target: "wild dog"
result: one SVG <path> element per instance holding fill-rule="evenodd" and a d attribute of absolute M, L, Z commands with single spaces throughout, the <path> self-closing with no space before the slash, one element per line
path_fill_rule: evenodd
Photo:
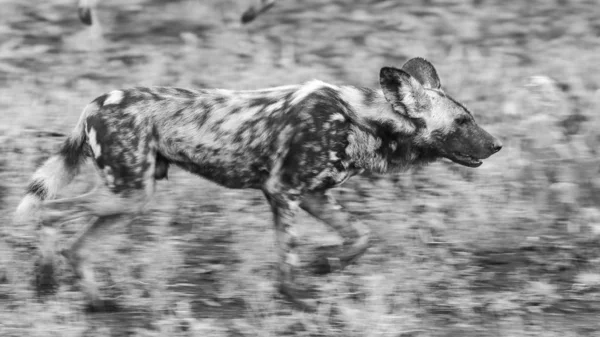
<path fill-rule="evenodd" d="M 229 188 L 262 190 L 271 207 L 276 233 L 279 291 L 303 309 L 313 310 L 315 298 L 304 288 L 299 286 L 294 274 L 298 267 L 297 238 L 294 229 L 294 216 L 301 208 L 338 232 L 344 240 L 344 244 L 315 263 L 323 272 L 331 271 L 327 260 L 341 269 L 363 254 L 369 246 L 370 229 L 349 215 L 334 199 L 330 190 L 363 171 L 384 173 L 396 172 L 444 158 L 468 167 L 477 167 L 487 158 L 501 149 L 501 142 L 477 125 L 471 112 L 443 91 L 435 67 L 423 58 L 414 58 L 405 63 L 401 69 L 386 66 L 380 70 L 380 89 L 334 85 L 315 80 L 306 83 L 255 91 L 234 91 L 219 89 L 195 90 L 161 87 L 116 90 L 98 97 L 86 106 L 78 123 L 57 154 L 48 159 L 35 173 L 16 214 L 23 218 L 42 205 L 49 205 L 60 189 L 71 181 L 86 158 L 91 157 L 100 176 L 114 197 L 99 203 L 84 203 L 86 209 L 97 218 L 64 253 L 83 282 L 93 304 L 100 300 L 81 249 L 87 241 L 95 239 L 98 229 L 112 223 L 129 221 L 153 195 L 156 181 L 166 178 L 171 164 Z"/>

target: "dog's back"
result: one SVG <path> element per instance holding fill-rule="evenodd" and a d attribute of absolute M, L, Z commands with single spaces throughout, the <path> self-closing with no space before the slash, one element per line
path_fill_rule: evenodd
<path fill-rule="evenodd" d="M 146 165 L 140 158 L 144 156 L 148 144 L 158 152 L 157 168 L 166 167 L 171 163 L 230 188 L 259 188 L 270 170 L 280 142 L 292 141 L 291 136 L 298 135 L 305 138 L 309 133 L 318 142 L 326 141 L 325 129 L 334 122 L 345 123 L 344 106 L 339 106 L 340 97 L 321 90 L 334 87 L 318 81 L 302 84 L 254 91 L 237 91 L 217 89 L 205 90 L 193 90 L 160 87 L 117 90 L 99 97 L 94 101 L 100 106 L 96 113 L 86 118 L 88 137 L 91 146 L 100 148 L 96 153 L 96 161 L 116 160 L 133 168 Z M 283 139 L 285 132 L 289 133 L 289 139 Z M 314 109 L 314 105 L 320 105 L 323 109 Z"/>

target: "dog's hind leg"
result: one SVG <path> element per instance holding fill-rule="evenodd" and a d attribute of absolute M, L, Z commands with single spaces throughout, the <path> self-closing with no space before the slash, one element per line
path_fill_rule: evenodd
<path fill-rule="evenodd" d="M 329 191 L 307 193 L 301 202 L 300 207 L 316 218 L 320 220 L 339 233 L 344 240 L 342 247 L 337 247 L 332 251 L 326 248 L 324 256 L 317 258 L 312 265 L 315 272 L 321 274 L 330 272 L 337 269 L 342 269 L 362 255 L 369 247 L 370 230 L 366 225 L 354 218 L 348 213 L 344 211 L 342 206 L 338 204 Z"/>
<path fill-rule="evenodd" d="M 97 242 L 100 238 L 102 231 L 116 225 L 123 226 L 127 226 L 142 210 L 144 206 L 151 197 L 151 195 L 141 191 L 132 191 L 123 196 L 114 195 L 114 198 L 102 200 L 86 206 L 90 214 L 98 218 L 81 231 L 68 247 L 61 252 L 67 259 L 79 280 L 83 291 L 86 296 L 89 308 L 93 310 L 101 310 L 110 308 L 110 303 L 101 300 L 97 284 L 94 275 L 93 269 L 87 260 L 88 253 L 85 252 L 85 246 L 91 242 Z"/>
<path fill-rule="evenodd" d="M 86 205 L 89 214 L 98 217 L 91 224 L 82 230 L 80 232 L 68 247 L 61 252 L 67 259 L 80 282 L 82 290 L 86 297 L 88 306 L 92 310 L 108 310 L 113 304 L 109 302 L 101 300 L 98 286 L 95 279 L 93 269 L 87 259 L 90 253 L 85 251 L 86 245 L 89 243 L 98 241 L 103 230 L 107 230 L 115 225 L 126 226 L 140 213 L 151 198 L 153 194 L 153 188 L 147 188 L 143 190 L 129 190 L 125 193 L 119 195 L 115 194 L 111 197 L 102 199 L 95 203 Z M 153 185 L 154 181 L 147 182 Z"/>
<path fill-rule="evenodd" d="M 112 148 L 103 152 L 101 156 L 95 156 L 96 167 L 110 191 L 109 195 L 77 205 L 97 219 L 81 231 L 69 247 L 61 253 L 67 258 L 75 273 L 80 279 L 83 291 L 88 299 L 88 304 L 91 309 L 98 310 L 108 309 L 105 305 L 111 303 L 100 300 L 99 292 L 93 275 L 93 271 L 86 258 L 85 248 L 88 243 L 97 241 L 102 229 L 117 224 L 124 226 L 130 223 L 143 210 L 154 194 L 155 186 L 155 177 L 157 153 L 153 142 L 148 142 L 145 148 L 136 153 L 131 149 L 126 147 Z M 130 161 L 119 160 L 119 158 L 130 158 Z M 119 148 L 123 152 L 118 152 Z"/>

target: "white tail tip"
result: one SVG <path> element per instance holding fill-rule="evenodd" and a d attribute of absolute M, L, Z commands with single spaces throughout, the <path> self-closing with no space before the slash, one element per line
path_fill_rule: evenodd
<path fill-rule="evenodd" d="M 37 217 L 42 201 L 40 198 L 34 195 L 28 194 L 22 200 L 18 206 L 14 216 L 15 223 L 20 224 L 28 222 Z"/>

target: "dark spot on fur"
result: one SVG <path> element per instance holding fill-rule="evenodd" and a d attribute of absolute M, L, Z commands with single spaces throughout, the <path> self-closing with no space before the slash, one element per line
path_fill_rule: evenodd
<path fill-rule="evenodd" d="M 345 169 L 342 163 L 342 160 L 338 160 L 333 163 L 335 169 L 339 171 L 344 171 Z M 340 157 L 340 156 L 338 152 L 338 157 Z"/>
<path fill-rule="evenodd" d="M 79 166 L 85 158 L 84 153 L 84 142 L 79 139 L 75 139 L 67 138 L 59 151 L 59 153 L 64 160 L 66 166 L 71 169 Z"/>
<path fill-rule="evenodd" d="M 101 107 L 103 106 L 105 101 L 108 96 L 108 94 L 104 94 L 94 99 L 92 102 L 97 104 L 97 105 Z"/>
<path fill-rule="evenodd" d="M 236 133 L 233 137 L 233 141 L 236 143 L 240 143 L 240 144 L 244 143 L 244 140 L 241 134 L 242 133 Z"/>
<path fill-rule="evenodd" d="M 330 124 L 331 117 L 336 114 L 341 114 L 347 117 L 351 112 L 350 106 L 341 98 L 336 90 L 331 88 L 325 88 L 317 92 L 312 93 L 306 97 L 307 98 L 290 109 L 298 111 L 290 115 L 303 117 L 304 116 L 309 117 L 299 121 L 301 123 L 310 124 L 314 130 L 307 130 L 307 132 L 315 132 L 319 133 L 319 139 L 325 139 L 325 133 L 331 132 L 331 129 L 335 129 L 341 126 L 337 125 L 333 128 L 324 126 L 325 123 Z M 306 113 L 311 111 L 319 112 L 317 113 Z"/>
<path fill-rule="evenodd" d="M 198 96 L 197 93 L 194 92 L 190 90 L 181 88 L 174 88 L 178 93 L 187 98 L 195 98 Z"/>
<path fill-rule="evenodd" d="M 427 150 L 425 144 L 416 144 L 414 134 L 404 134 L 396 129 L 394 123 L 390 121 L 383 122 L 383 123 L 371 121 L 373 134 L 381 140 L 381 146 L 375 151 L 381 156 L 392 163 L 396 162 L 401 163 L 412 162 L 427 162 L 433 160 L 437 157 L 437 153 Z M 416 119 L 411 119 L 415 125 L 423 121 Z M 416 159 L 412 161 L 411 157 Z"/>
<path fill-rule="evenodd" d="M 214 123 L 210 124 L 209 123 L 211 132 L 218 134 L 222 132 L 221 130 L 221 126 L 225 121 L 225 119 L 220 119 L 222 120 L 217 120 L 212 122 Z"/>
<path fill-rule="evenodd" d="M 579 133 L 582 126 L 589 118 L 579 113 L 573 114 L 569 116 L 560 123 L 564 129 L 564 133 L 569 136 L 572 136 Z"/>
<path fill-rule="evenodd" d="M 189 108 L 186 107 L 182 108 L 176 111 L 173 115 L 174 118 L 181 118 L 188 109 Z"/>
<path fill-rule="evenodd" d="M 104 159 L 102 156 L 98 156 L 95 160 L 96 163 L 100 169 L 104 169 L 105 165 L 106 167 Z"/>
<path fill-rule="evenodd" d="M 91 10 L 89 7 L 78 7 L 78 16 L 81 22 L 86 25 L 90 26 L 92 25 L 92 21 Z"/>
<path fill-rule="evenodd" d="M 232 115 L 234 115 L 240 112 L 241 111 L 243 110 L 239 107 L 234 107 L 236 108 L 231 109 L 229 113 L 230 117 Z"/>
<path fill-rule="evenodd" d="M 133 148 L 137 148 L 140 142 L 140 136 L 145 135 L 144 128 L 142 128 L 138 125 L 136 125 L 135 120 L 131 117 L 125 116 L 121 119 L 122 123 L 119 126 L 119 128 L 128 130 L 132 130 L 131 134 L 129 138 L 130 142 L 129 146 Z M 104 142 L 108 143 L 107 140 L 103 140 Z"/>
<path fill-rule="evenodd" d="M 211 114 L 212 109 L 212 105 L 209 104 L 205 102 L 201 102 L 199 106 L 198 107 L 201 112 L 202 113 L 196 113 L 196 120 L 198 127 L 199 128 L 203 126 L 206 122 L 208 118 Z"/>
<path fill-rule="evenodd" d="M 276 102 L 274 99 L 266 97 L 256 97 L 258 98 L 254 98 L 249 101 L 248 105 L 251 109 L 253 107 L 260 106 L 265 107 L 272 104 Z"/>
<path fill-rule="evenodd" d="M 567 83 L 561 82 L 557 82 L 557 85 L 559 89 L 563 92 L 569 92 L 571 90 L 571 86 Z"/>
<path fill-rule="evenodd" d="M 96 142 L 101 143 L 108 135 L 108 129 L 104 121 L 100 116 L 96 115 L 92 115 L 86 118 L 87 126 L 87 131 L 89 134 L 92 128 L 93 128 L 95 132 L 96 136 Z"/>
<path fill-rule="evenodd" d="M 160 141 L 160 135 L 158 129 L 156 125 L 153 125 L 152 128 L 151 135 L 155 140 Z"/>
<path fill-rule="evenodd" d="M 218 97 L 214 97 L 214 102 L 217 104 L 223 104 L 227 102 L 227 98 L 223 96 L 216 96 Z"/>
<path fill-rule="evenodd" d="M 169 161 L 162 154 L 158 153 L 157 152 L 154 177 L 156 180 L 167 179 L 168 179 L 168 175 Z"/>
<path fill-rule="evenodd" d="M 414 125 L 417 130 L 421 130 L 426 128 L 426 121 L 422 118 L 409 118 L 407 117 L 410 122 Z"/>
<path fill-rule="evenodd" d="M 34 283 L 37 295 L 41 298 L 50 295 L 54 295 L 58 289 L 59 285 L 56 275 L 55 264 L 42 257 L 40 257 L 35 263 L 34 272 L 35 276 Z"/>
<path fill-rule="evenodd" d="M 88 313 L 111 313 L 118 312 L 122 310 L 117 303 L 113 300 L 102 300 L 98 302 L 96 302 L 93 306 L 90 302 L 86 305 L 85 310 Z"/>
<path fill-rule="evenodd" d="M 146 94 L 144 98 L 144 99 L 148 99 L 148 96 L 155 100 L 163 100 L 166 98 L 165 97 L 161 95 L 151 88 L 145 87 L 136 87 L 135 89 L 139 92 Z"/>
<path fill-rule="evenodd" d="M 364 98 L 364 102 L 362 102 L 366 105 L 372 105 L 375 100 L 377 96 L 376 91 L 370 88 L 363 87 L 359 87 L 361 88 L 357 88 L 362 92 Z"/>
<path fill-rule="evenodd" d="M 42 200 L 45 200 L 48 194 L 48 193 L 47 189 L 42 180 L 34 180 L 29 183 L 29 184 L 27 188 L 27 193 L 30 194 L 34 195 L 38 197 Z"/>

